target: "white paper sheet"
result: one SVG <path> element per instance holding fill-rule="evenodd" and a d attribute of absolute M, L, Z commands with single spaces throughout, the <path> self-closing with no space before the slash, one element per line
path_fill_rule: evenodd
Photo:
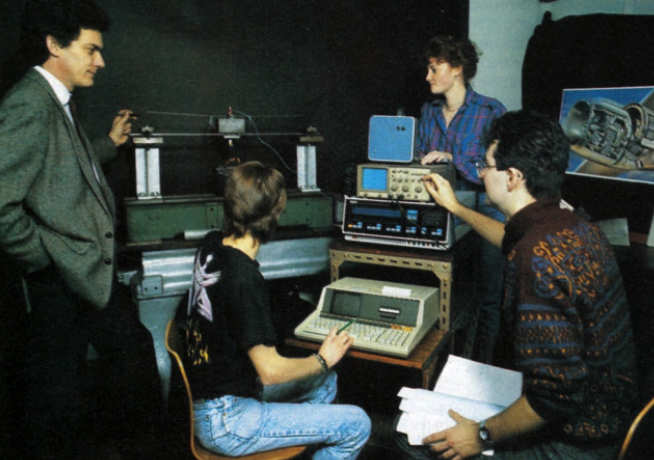
<path fill-rule="evenodd" d="M 478 362 L 453 355 L 449 355 L 448 359 L 435 385 L 434 391 L 451 395 L 503 406 L 508 406 L 520 397 L 522 389 L 522 373 Z"/>
<path fill-rule="evenodd" d="M 423 389 L 404 387 L 399 391 L 401 416 L 398 422 L 397 431 L 407 434 L 409 445 L 420 445 L 426 436 L 452 427 L 456 423 L 448 416 L 448 410 L 453 409 L 465 417 L 477 421 L 481 421 L 501 411 L 520 397 L 522 386 L 522 373 L 497 367 L 450 355 L 432 391 Z"/>

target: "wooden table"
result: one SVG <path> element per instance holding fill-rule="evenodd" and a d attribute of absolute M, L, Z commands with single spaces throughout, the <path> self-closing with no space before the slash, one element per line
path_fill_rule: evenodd
<path fill-rule="evenodd" d="M 347 353 L 347 357 L 355 359 L 359 359 L 376 362 L 408 368 L 417 369 L 421 374 L 421 383 L 423 388 L 428 389 L 432 384 L 433 377 L 437 367 L 439 355 L 449 350 L 451 345 L 451 332 L 433 328 L 416 347 L 410 355 L 406 358 L 402 358 L 353 349 L 351 348 Z M 318 350 L 321 344 L 292 337 L 285 340 L 285 345 L 314 351 Z"/>

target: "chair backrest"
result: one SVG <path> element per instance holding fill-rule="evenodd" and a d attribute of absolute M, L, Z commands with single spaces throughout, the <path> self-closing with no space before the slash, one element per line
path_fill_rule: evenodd
<path fill-rule="evenodd" d="M 198 460 L 227 460 L 237 458 L 241 460 L 285 460 L 293 458 L 299 455 L 306 450 L 306 446 L 294 446 L 256 453 L 250 455 L 238 457 L 228 457 L 217 454 L 203 448 L 195 442 L 193 400 L 190 384 L 185 370 L 182 358 L 185 349 L 183 337 L 181 336 L 175 320 L 170 320 L 167 325 L 165 333 L 165 345 L 167 350 L 177 365 L 183 381 L 189 410 L 189 424 L 190 446 L 193 456 Z"/>
<path fill-rule="evenodd" d="M 654 444 L 651 438 L 654 433 L 654 398 L 652 398 L 642 409 L 634 419 L 623 442 L 621 449 L 618 455 L 618 460 L 633 459 L 650 459 L 654 458 Z"/>
<path fill-rule="evenodd" d="M 192 453 L 196 459 L 203 460 L 199 453 L 195 447 L 194 425 L 193 420 L 194 416 L 193 411 L 193 399 L 191 389 L 182 359 L 184 352 L 184 346 L 183 339 L 180 335 L 179 331 L 176 327 L 175 321 L 171 320 L 167 325 L 165 333 L 165 345 L 168 352 L 176 363 L 181 375 L 184 384 L 188 407 L 189 409 L 190 445 Z"/>

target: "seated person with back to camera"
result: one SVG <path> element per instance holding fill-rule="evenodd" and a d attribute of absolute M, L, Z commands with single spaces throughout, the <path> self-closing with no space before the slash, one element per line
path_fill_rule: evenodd
<path fill-rule="evenodd" d="M 635 366 L 635 353 L 629 307 L 616 258 L 608 241 L 599 228 L 560 205 L 561 187 L 568 163 L 569 143 L 558 123 L 531 111 L 508 112 L 493 123 L 488 139 L 485 161 L 477 164 L 489 198 L 508 217 L 505 225 L 459 203 L 448 182 L 435 173 L 424 177 L 426 187 L 437 203 L 466 221 L 485 238 L 501 248 L 506 260 L 502 312 L 504 366 L 523 373 L 522 396 L 503 411 L 479 423 L 450 410 L 455 426 L 425 437 L 423 446 L 409 447 L 403 434 L 396 437 L 398 445 L 410 458 L 421 459 L 435 458 L 460 459 L 479 455 L 484 449 L 494 448 L 496 459 L 614 459 L 633 416 L 638 395 Z"/>
<path fill-rule="evenodd" d="M 315 458 L 355 459 L 370 436 L 371 422 L 366 413 L 355 405 L 332 404 L 337 392 L 337 375 L 333 369 L 353 343 L 353 338 L 345 332 L 330 331 L 316 354 L 302 358 L 288 358 L 280 355 L 276 349 L 277 337 L 273 324 L 269 295 L 256 258 L 260 246 L 269 239 L 286 204 L 284 178 L 280 172 L 257 162 L 247 162 L 235 168 L 228 179 L 224 191 L 224 224 L 222 233 L 212 232 L 207 235 L 196 255 L 193 284 L 189 294 L 186 323 L 187 345 L 186 358 L 190 383 L 194 393 L 195 427 L 197 439 L 206 448 L 224 455 L 236 456 L 296 445 L 316 444 Z"/>

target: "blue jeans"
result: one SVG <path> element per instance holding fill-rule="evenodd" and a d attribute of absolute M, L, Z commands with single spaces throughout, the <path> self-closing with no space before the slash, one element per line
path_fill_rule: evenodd
<path fill-rule="evenodd" d="M 261 399 L 238 397 L 229 394 L 213 400 L 196 400 L 194 404 L 196 437 L 205 448 L 229 456 L 245 455 L 257 452 L 296 445 L 323 444 L 313 455 L 313 459 L 355 459 L 369 438 L 371 430 L 371 420 L 361 408 L 351 405 L 329 404 L 335 399 L 337 388 L 337 377 L 335 371 L 324 375 L 283 384 L 264 387 Z M 278 399 L 292 398 L 282 402 Z"/>

